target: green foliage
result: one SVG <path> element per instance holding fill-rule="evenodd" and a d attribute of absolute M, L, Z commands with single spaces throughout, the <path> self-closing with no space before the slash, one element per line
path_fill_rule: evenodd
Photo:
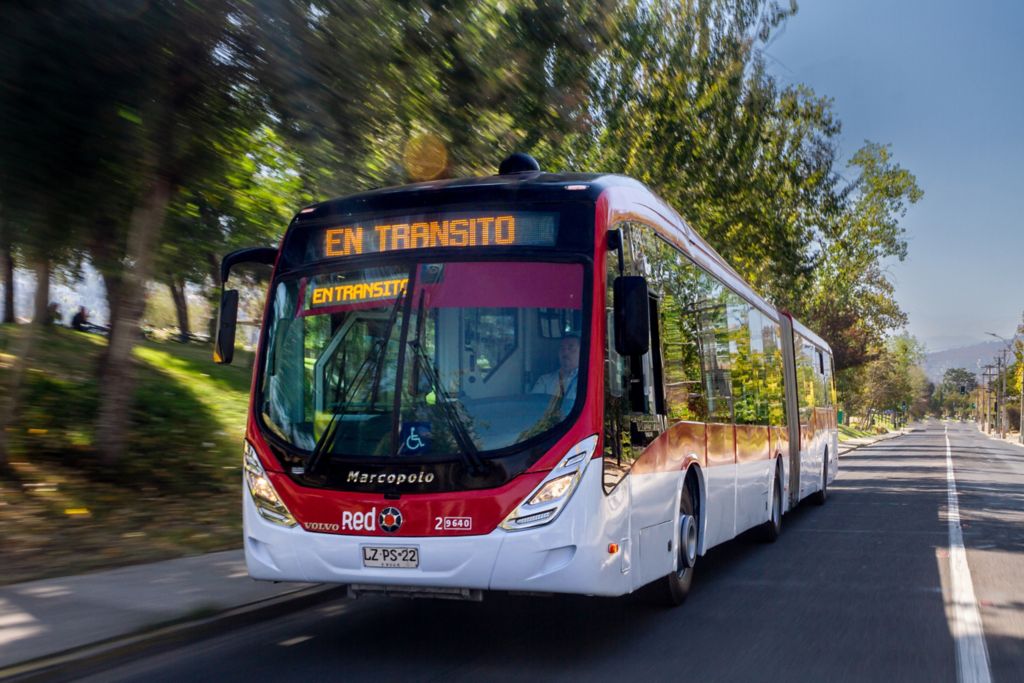
<path fill-rule="evenodd" d="M 892 161 L 889 147 L 867 143 L 850 160 L 850 167 L 858 171 L 857 177 L 844 191 L 842 211 L 820 232 L 818 240 L 819 254 L 814 281 L 802 310 L 808 321 L 832 346 L 838 370 L 863 364 L 878 354 L 888 333 L 906 324 L 906 318 L 895 299 L 893 285 L 884 268 L 886 260 L 892 258 L 903 260 L 908 252 L 903 230 L 899 222 L 911 204 L 916 203 L 923 195 L 913 175 Z"/>
<path fill-rule="evenodd" d="M 145 342 L 136 348 L 135 356 L 142 364 L 131 423 L 131 447 L 128 456 L 116 472 L 107 473 L 117 481 L 164 491 L 191 492 L 202 490 L 230 491 L 236 484 L 240 440 L 244 427 L 251 373 L 248 352 L 237 351 L 234 366 L 215 366 L 209 362 L 209 346 L 186 346 L 175 343 Z M 91 470 L 97 466 L 94 420 L 99 407 L 99 380 L 87 369 L 106 345 L 102 337 L 60 329 L 47 331 L 26 380 L 26 403 L 12 446 L 12 456 L 31 461 L 42 459 Z M 27 333 L 23 327 L 0 325 L 0 349 L 8 347 L 14 335 Z M 0 370 L 0 382 L 6 380 L 6 370 Z"/>
<path fill-rule="evenodd" d="M 889 338 L 874 359 L 862 365 L 847 369 L 838 374 L 838 383 L 844 398 L 844 406 L 848 413 L 866 416 L 870 420 L 873 415 L 886 411 L 920 417 L 927 413 L 932 389 L 921 366 L 924 356 L 924 346 L 915 338 L 907 334 Z"/>
<path fill-rule="evenodd" d="M 977 402 L 977 378 L 974 373 L 963 368 L 951 368 L 945 371 L 942 381 L 933 390 L 931 400 L 932 411 L 944 416 L 965 417 L 972 413 L 971 405 Z"/>
<path fill-rule="evenodd" d="M 595 77 L 599 85 L 594 105 L 599 126 L 590 138 L 578 141 L 579 153 L 573 156 L 581 166 L 630 174 L 651 186 L 697 228 L 744 277 L 782 306 L 791 306 L 806 288 L 814 262 L 809 248 L 815 228 L 835 206 L 832 139 L 840 130 L 827 102 L 804 87 L 782 88 L 768 73 L 758 50 L 764 39 L 792 10 L 770 1 L 716 2 L 697 0 L 682 5 L 668 2 L 625 2 L 614 16 L 616 41 Z"/>
<path fill-rule="evenodd" d="M 119 283 L 139 271 L 183 291 L 184 283 L 211 284 L 218 257 L 235 247 L 275 243 L 294 209 L 312 199 L 411 180 L 492 173 L 499 158 L 512 149 L 531 151 L 550 170 L 612 171 L 636 176 L 665 198 L 758 290 L 820 332 L 832 345 L 839 370 L 887 355 L 885 337 L 905 322 L 884 267 L 887 259 L 906 257 L 901 218 L 922 195 L 913 175 L 896 164 L 887 146 L 867 142 L 849 162 L 857 177 L 847 184 L 835 170 L 840 124 L 830 100 L 801 85 L 785 86 L 768 73 L 761 50 L 797 7 L 779 0 L 529 0 L 354 2 L 152 0 L 129 11 L 115 2 L 46 5 L 16 0 L 7 5 L 0 39 L 0 201 L 5 234 L 21 253 L 73 265 L 87 257 L 102 270 L 114 310 L 121 296 L 144 288 Z M 148 203 L 162 179 L 171 187 L 166 214 Z M 148 211 L 156 224 L 144 230 L 132 221 Z M 753 398 L 739 409 L 764 412 Z M 764 373 L 751 357 L 750 372 Z"/>
<path fill-rule="evenodd" d="M 226 252 L 245 246 L 275 245 L 296 208 L 309 198 L 302 193 L 296 155 L 283 145 L 278 134 L 265 124 L 253 129 L 235 129 L 218 144 L 218 156 L 194 181 L 181 187 L 170 208 L 160 249 L 157 270 L 162 276 L 178 275 L 191 282 L 203 283 L 211 273 L 211 255 L 217 260 Z"/>
<path fill-rule="evenodd" d="M 569 133 L 585 127 L 589 110 L 589 66 L 600 53 L 612 2 L 495 0 L 483 2 L 421 0 L 399 3 L 340 2 L 333 0 L 312 6 L 305 3 L 260 3 L 256 25 L 262 50 L 259 77 L 286 139 L 302 152 L 302 179 L 319 194 L 337 194 L 414 179 L 493 173 L 502 150 L 521 148 L 549 149 Z M 409 159 L 410 143 L 427 134 L 441 143 L 439 159 Z M 433 170 L 420 176 L 409 170 L 425 165 Z"/>

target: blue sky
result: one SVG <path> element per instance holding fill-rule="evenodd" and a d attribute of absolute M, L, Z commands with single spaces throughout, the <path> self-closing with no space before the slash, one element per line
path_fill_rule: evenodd
<path fill-rule="evenodd" d="M 772 72 L 785 83 L 804 83 L 834 100 L 834 110 L 843 123 L 839 152 L 845 161 L 867 140 L 891 144 L 896 161 L 915 174 L 926 195 L 905 218 L 910 253 L 907 261 L 891 265 L 897 298 L 910 317 L 908 329 L 933 351 L 982 340 L 988 331 L 1010 337 L 1024 309 L 1024 126 L 1024 43 L 1019 34 L 1024 21 L 1024 2 L 921 0 L 801 0 L 799 10 L 764 50 Z"/>

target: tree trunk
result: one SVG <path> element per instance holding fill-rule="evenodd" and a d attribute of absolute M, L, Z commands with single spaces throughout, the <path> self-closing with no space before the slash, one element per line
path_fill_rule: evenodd
<path fill-rule="evenodd" d="M 182 343 L 187 343 L 190 338 L 190 330 L 188 314 L 188 305 L 184 279 L 173 276 L 172 275 L 167 283 L 175 306 L 177 316 L 179 333 L 179 338 Z"/>
<path fill-rule="evenodd" d="M 163 175 L 156 175 L 148 182 L 140 204 L 133 212 L 129 224 L 127 240 L 127 263 L 134 265 L 124 271 L 115 313 L 111 319 L 111 329 L 105 366 L 101 384 L 99 415 L 97 421 L 97 441 L 103 463 L 108 466 L 115 465 L 126 454 L 135 377 L 132 353 L 145 307 L 146 285 L 150 277 L 154 248 L 164 221 L 171 194 L 171 183 Z"/>
<path fill-rule="evenodd" d="M 15 323 L 14 298 L 15 287 L 14 278 L 14 262 L 12 244 L 5 237 L 2 247 L 0 247 L 0 259 L 2 262 L 4 290 L 3 316 L 2 323 Z"/>
<path fill-rule="evenodd" d="M 220 278 L 220 260 L 213 252 L 207 252 L 207 260 L 212 286 L 207 292 L 207 298 L 209 302 L 212 313 L 207 322 L 207 330 L 210 341 L 215 340 L 217 331 L 217 322 L 219 315 L 219 310 L 222 285 Z"/>
<path fill-rule="evenodd" d="M 109 341 L 113 336 L 122 289 L 121 284 L 123 280 L 120 276 L 101 271 L 101 275 L 105 287 L 108 306 L 108 345 L 104 347 L 99 357 L 97 365 L 97 376 L 102 379 L 105 375 L 110 346 Z"/>
<path fill-rule="evenodd" d="M 51 324 L 58 321 L 50 319 L 49 309 L 50 275 L 51 270 L 49 260 L 44 257 L 38 257 L 34 263 L 34 267 L 36 278 L 36 288 L 34 302 L 34 309 L 33 324 L 38 325 Z"/>

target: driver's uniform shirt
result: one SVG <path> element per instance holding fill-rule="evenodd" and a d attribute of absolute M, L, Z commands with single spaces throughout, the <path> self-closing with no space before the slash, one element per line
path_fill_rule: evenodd
<path fill-rule="evenodd" d="M 576 390 L 578 369 L 573 369 L 565 379 L 562 378 L 559 370 L 540 376 L 535 383 L 531 393 L 538 394 L 547 394 L 553 396 L 560 396 L 562 400 L 562 407 L 563 411 L 574 402 Z"/>

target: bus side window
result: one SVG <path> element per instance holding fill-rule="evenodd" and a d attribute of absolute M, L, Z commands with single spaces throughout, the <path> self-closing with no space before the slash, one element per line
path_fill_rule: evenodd
<path fill-rule="evenodd" d="M 665 402 L 658 316 L 657 290 L 653 290 L 649 304 L 651 316 L 651 346 L 649 351 L 641 356 L 621 357 L 615 351 L 612 311 L 614 302 L 613 283 L 619 275 L 617 259 L 611 254 L 606 268 L 607 326 L 608 332 L 604 348 L 606 363 L 604 476 L 605 491 L 611 491 L 625 476 L 634 461 L 643 451 L 664 429 Z M 626 274 L 646 276 L 651 287 L 650 269 L 652 260 L 656 255 L 649 253 L 654 232 L 643 226 L 628 223 L 619 225 L 623 232 Z"/>
<path fill-rule="evenodd" d="M 680 421 L 705 421 L 707 417 L 707 401 L 701 364 L 702 348 L 701 317 L 708 294 L 713 288 L 710 277 L 691 262 L 673 246 L 660 239 L 655 239 L 652 250 L 655 254 L 650 263 L 649 281 L 651 289 L 659 295 L 656 302 L 661 376 L 659 383 L 660 401 L 659 414 L 666 415 L 670 424 Z"/>
<path fill-rule="evenodd" d="M 782 332 L 779 324 L 766 317 L 763 320 L 762 336 L 764 340 L 766 372 L 766 399 L 768 403 L 769 422 L 772 426 L 781 427 L 787 427 L 783 374 L 783 361 L 781 347 Z"/>
<path fill-rule="evenodd" d="M 836 368 L 835 361 L 830 354 L 825 353 L 825 390 L 828 395 L 828 405 L 836 405 Z"/>

